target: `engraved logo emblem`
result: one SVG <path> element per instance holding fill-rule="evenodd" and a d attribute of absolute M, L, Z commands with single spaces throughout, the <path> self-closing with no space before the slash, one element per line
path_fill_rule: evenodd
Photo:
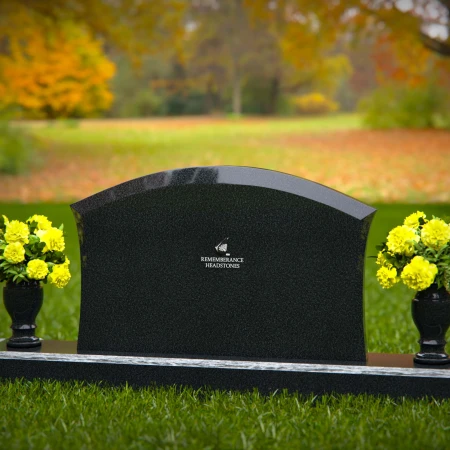
<path fill-rule="evenodd" d="M 215 247 L 216 253 L 222 256 L 224 255 L 226 256 L 230 256 L 230 253 L 227 253 L 228 245 L 228 239 L 229 239 L 228 237 L 224 239 L 216 246 Z"/>
<path fill-rule="evenodd" d="M 230 253 L 228 253 L 228 242 L 229 238 L 227 237 L 224 239 L 214 247 L 217 256 L 204 256 L 200 257 L 200 261 L 204 266 L 205 268 L 212 269 L 239 269 L 244 262 L 244 257 L 230 257 Z"/>

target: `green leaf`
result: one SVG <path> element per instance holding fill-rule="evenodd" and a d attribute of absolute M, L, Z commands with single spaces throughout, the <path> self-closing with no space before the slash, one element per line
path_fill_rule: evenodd
<path fill-rule="evenodd" d="M 437 252 L 436 257 L 439 258 L 447 249 L 448 245 L 445 245 Z"/>
<path fill-rule="evenodd" d="M 35 221 L 30 222 L 32 223 L 28 223 L 29 229 L 30 229 L 30 233 L 34 233 L 38 226 L 38 223 Z"/>
<path fill-rule="evenodd" d="M 59 230 L 63 231 L 64 229 L 64 224 L 61 224 L 59 228 Z"/>

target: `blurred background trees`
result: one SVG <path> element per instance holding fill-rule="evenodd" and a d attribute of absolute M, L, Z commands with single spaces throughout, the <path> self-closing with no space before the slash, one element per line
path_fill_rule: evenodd
<path fill-rule="evenodd" d="M 450 73 L 449 0 L 423 0 L 240 0 L 56 0 L 49 2 L 32 2 L 25 0 L 3 0 L 0 4 L 0 109 L 19 118 L 137 117 L 196 114 L 321 114 L 339 110 L 352 111 L 359 107 L 370 126 L 450 127 L 449 112 Z"/>
<path fill-rule="evenodd" d="M 85 117 L 100 110 L 106 110 L 112 103 L 113 95 L 108 86 L 108 81 L 114 76 L 115 66 L 104 54 L 100 42 L 92 37 L 91 33 L 70 21 L 59 22 L 48 30 L 35 15 L 28 13 L 12 17 L 8 23 L 8 54 L 0 55 L 0 101 L 3 107 L 20 107 L 29 118 Z"/>

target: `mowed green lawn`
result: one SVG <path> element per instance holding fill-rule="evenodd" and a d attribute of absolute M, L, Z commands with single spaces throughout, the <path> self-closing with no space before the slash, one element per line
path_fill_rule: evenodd
<path fill-rule="evenodd" d="M 0 449 L 47 449 L 202 448 L 214 449 L 309 448 L 390 448 L 447 449 L 450 441 L 450 401 L 427 398 L 416 400 L 383 396 L 350 395 L 304 396 L 281 391 L 265 397 L 256 391 L 243 393 L 181 387 L 152 387 L 141 389 L 46 381 L 17 381 L 1 380 L 0 385 Z M 122 155 L 135 154 L 140 162 L 150 160 L 160 169 L 187 165 L 220 163 L 250 165 L 290 171 L 284 159 L 286 154 L 258 147 L 262 137 L 298 132 L 298 121 L 276 121 L 251 124 L 251 131 L 241 123 L 221 125 L 214 130 L 207 127 L 171 129 L 161 134 L 140 130 L 117 130 L 106 122 L 82 124 L 81 128 L 36 127 L 35 133 L 50 152 L 70 164 L 74 155 L 103 157 L 106 164 L 109 157 Z M 57 225 L 64 222 L 68 255 L 71 261 L 72 281 L 63 291 L 46 285 L 44 306 L 38 317 L 37 334 L 46 339 L 76 340 L 77 336 L 80 301 L 80 268 L 76 227 L 67 201 L 60 203 L 0 203 L 0 214 L 23 220 L 35 213 L 47 215 Z M 418 350 L 418 334 L 410 316 L 410 302 L 414 293 L 400 285 L 386 292 L 378 286 L 375 276 L 376 266 L 372 259 L 367 259 L 365 282 L 365 306 L 367 345 L 370 352 L 410 353 Z M 405 216 L 418 209 L 441 217 L 450 215 L 450 204 L 399 204 L 373 204 L 378 209 L 370 233 L 367 256 L 376 254 L 375 247 L 391 228 L 401 223 Z M 315 120 L 306 121 L 304 132 L 358 128 L 358 121 L 353 117 Z M 0 338 L 9 336 L 9 320 L 4 308 L 0 308 Z M 149 168 L 138 164 L 136 174 Z M 206 149 L 209 142 L 214 150 Z M 331 293 L 327 301 L 334 301 Z M 83 182 L 83 172 L 78 177 Z"/>

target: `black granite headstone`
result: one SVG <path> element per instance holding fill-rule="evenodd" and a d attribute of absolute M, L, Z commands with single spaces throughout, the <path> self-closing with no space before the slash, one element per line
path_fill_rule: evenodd
<path fill-rule="evenodd" d="M 363 307 L 363 283 L 366 240 L 375 209 L 329 188 L 300 178 L 273 171 L 243 167 L 222 166 L 191 168 L 163 172 L 132 180 L 94 195 L 72 205 L 79 231 L 82 267 L 82 294 L 78 353 L 246 359 L 282 361 L 315 361 L 364 364 L 366 359 Z"/>

